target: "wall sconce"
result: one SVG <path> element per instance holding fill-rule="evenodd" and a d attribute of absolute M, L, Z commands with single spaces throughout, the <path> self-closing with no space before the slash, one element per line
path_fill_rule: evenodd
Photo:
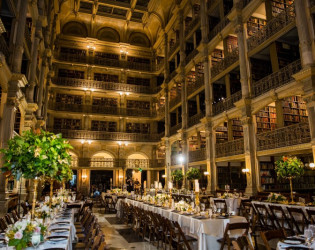
<path fill-rule="evenodd" d="M 87 45 L 87 48 L 93 50 L 95 50 L 96 47 L 93 45 Z"/>
<path fill-rule="evenodd" d="M 123 176 L 119 176 L 119 179 L 123 179 Z"/>
<path fill-rule="evenodd" d="M 242 168 L 242 172 L 245 174 L 251 175 L 250 174 L 250 173 L 249 169 L 244 168 L 243 170 Z"/>
<path fill-rule="evenodd" d="M 205 176 L 209 176 L 211 174 L 209 172 L 205 171 L 204 174 Z"/>
<path fill-rule="evenodd" d="M 177 158 L 179 163 L 182 164 L 183 164 L 185 160 L 184 156 L 180 154 L 179 156 L 178 154 L 178 158 Z"/>
<path fill-rule="evenodd" d="M 81 141 L 80 139 L 81 144 L 88 143 L 90 145 L 92 142 L 92 140 L 86 140 L 82 139 Z"/>
<path fill-rule="evenodd" d="M 128 146 L 129 143 L 127 142 L 123 142 L 119 141 L 117 142 L 119 146 Z"/>
<path fill-rule="evenodd" d="M 120 52 L 123 56 L 124 55 L 128 54 L 128 51 L 125 49 L 121 49 Z"/>
<path fill-rule="evenodd" d="M 85 182 L 87 178 L 86 170 L 84 168 L 82 171 L 82 181 Z"/>
<path fill-rule="evenodd" d="M 166 178 L 166 177 L 165 173 L 163 176 L 162 174 L 162 178 Z"/>

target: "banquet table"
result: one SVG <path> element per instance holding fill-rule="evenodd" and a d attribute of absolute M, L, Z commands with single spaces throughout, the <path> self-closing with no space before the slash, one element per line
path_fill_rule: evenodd
<path fill-rule="evenodd" d="M 228 218 L 218 218 L 198 219 L 188 215 L 184 215 L 177 212 L 173 212 L 172 209 L 157 207 L 152 205 L 146 204 L 142 202 L 129 199 L 125 199 L 126 202 L 134 206 L 157 213 L 173 221 L 177 221 L 185 233 L 193 236 L 198 239 L 198 249 L 203 250 L 212 249 L 210 250 L 220 249 L 220 243 L 217 242 L 217 239 L 222 238 L 224 233 L 225 228 L 228 223 L 246 222 L 246 219 L 244 217 L 236 216 L 232 216 Z M 234 230 L 232 236 L 237 236 L 242 234 L 244 230 Z"/>
<path fill-rule="evenodd" d="M 59 249 L 72 250 L 72 244 L 75 240 L 76 230 L 75 231 L 74 220 L 74 215 L 75 209 L 69 209 L 67 213 L 63 214 L 61 213 L 57 214 L 51 224 L 47 230 L 49 233 L 50 231 L 50 237 L 56 237 L 60 236 L 67 237 L 66 239 L 58 241 L 51 241 L 47 240 L 40 244 L 40 245 L 36 248 L 40 250 L 45 249 L 54 249 L 58 248 Z M 15 248 L 13 247 L 8 247 L 1 245 L 0 246 L 0 250 L 10 249 L 10 250 Z M 68 231 L 62 232 L 53 231 L 57 229 L 65 229 Z M 28 247 L 27 250 L 31 250 L 36 249 L 33 247 Z"/>
<path fill-rule="evenodd" d="M 315 249 L 315 242 L 312 243 L 309 247 L 303 244 L 295 245 L 287 244 L 280 241 L 277 244 L 277 250 L 282 250 L 287 249 L 291 247 L 296 247 L 302 250 L 305 249 Z"/>
<path fill-rule="evenodd" d="M 236 197 L 234 198 L 225 198 L 227 199 L 219 198 L 210 198 L 210 204 L 213 204 L 214 200 L 225 200 L 226 202 L 227 207 L 232 209 L 230 210 L 233 211 L 237 213 L 239 209 L 240 205 L 242 199 L 247 199 L 249 198 Z"/>

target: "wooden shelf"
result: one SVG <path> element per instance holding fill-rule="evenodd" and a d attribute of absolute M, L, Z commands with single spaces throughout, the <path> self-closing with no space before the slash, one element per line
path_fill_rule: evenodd
<path fill-rule="evenodd" d="M 83 96 L 76 95 L 72 95 L 66 94 L 57 93 L 56 96 L 56 103 L 73 104 L 81 105 L 83 102 Z"/>
<path fill-rule="evenodd" d="M 144 123 L 127 123 L 126 126 L 126 132 L 129 133 L 138 133 L 149 134 L 150 132 L 150 124 Z"/>
<path fill-rule="evenodd" d="M 94 131 L 100 131 L 113 132 L 117 132 L 117 123 L 115 122 L 106 121 L 102 121 L 92 120 L 91 123 L 91 130 Z"/>
<path fill-rule="evenodd" d="M 272 106 L 266 106 L 265 108 L 259 111 L 256 115 L 257 133 L 261 133 L 270 131 L 276 129 L 276 122 L 277 124 L 276 117 L 276 108 Z"/>

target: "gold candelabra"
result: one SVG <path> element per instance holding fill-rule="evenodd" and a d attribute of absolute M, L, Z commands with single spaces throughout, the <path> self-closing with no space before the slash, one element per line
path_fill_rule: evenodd
<path fill-rule="evenodd" d="M 169 200 L 169 206 L 171 209 L 172 205 L 172 189 L 170 189 Z"/>
<path fill-rule="evenodd" d="M 195 205 L 198 206 L 199 206 L 200 202 L 199 197 L 199 192 L 195 192 Z"/>

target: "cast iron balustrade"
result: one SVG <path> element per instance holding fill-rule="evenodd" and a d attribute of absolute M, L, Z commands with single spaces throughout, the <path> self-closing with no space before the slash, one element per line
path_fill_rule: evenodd
<path fill-rule="evenodd" d="M 169 51 L 169 55 L 172 55 L 179 46 L 180 43 L 179 40 L 177 41 L 171 46 L 170 45 Z"/>
<path fill-rule="evenodd" d="M 83 88 L 92 89 L 97 89 L 108 90 L 119 91 L 135 93 L 154 94 L 157 93 L 161 90 L 160 86 L 154 88 L 146 86 L 127 84 L 112 82 L 108 82 L 92 80 L 61 77 L 55 77 L 57 78 L 53 78 L 53 83 L 60 86 L 67 86 Z"/>
<path fill-rule="evenodd" d="M 216 146 L 216 157 L 220 158 L 221 157 L 225 157 L 230 156 L 239 155 L 244 153 L 244 139 L 242 138 L 240 139 L 239 139 L 222 143 L 217 143 Z"/>
<path fill-rule="evenodd" d="M 198 77 L 197 77 L 196 81 L 192 84 L 189 84 L 187 87 L 187 92 L 188 94 L 192 94 L 195 90 L 199 89 L 200 87 L 204 85 L 204 77 L 203 75 Z"/>
<path fill-rule="evenodd" d="M 200 21 L 200 17 L 199 16 L 197 17 L 190 22 L 190 23 L 185 31 L 185 36 L 187 36 L 195 27 L 199 22 Z"/>
<path fill-rule="evenodd" d="M 165 131 L 162 132 L 158 134 L 160 138 L 163 138 L 165 135 Z"/>
<path fill-rule="evenodd" d="M 202 149 L 194 151 L 189 151 L 189 162 L 193 162 L 202 161 L 206 159 L 206 148 L 202 148 Z"/>
<path fill-rule="evenodd" d="M 171 166 L 178 165 L 179 163 L 177 157 L 178 159 L 178 155 L 172 155 L 171 158 Z"/>
<path fill-rule="evenodd" d="M 226 69 L 233 64 L 239 60 L 239 52 L 238 48 L 234 48 L 230 53 L 227 53 L 227 56 L 226 56 L 220 61 L 215 64 L 211 69 L 211 77 L 214 77 Z"/>
<path fill-rule="evenodd" d="M 293 3 L 276 16 L 269 21 L 266 26 L 262 27 L 262 29 L 258 31 L 249 38 L 248 39 L 248 49 L 249 51 L 253 49 L 261 44 L 290 24 L 295 21 L 295 14 L 294 3 Z"/>
<path fill-rule="evenodd" d="M 7 43 L 5 39 L 1 34 L 0 37 L 0 50 L 4 55 L 5 56 L 7 61 L 8 61 L 9 57 L 9 49 Z"/>
<path fill-rule="evenodd" d="M 268 91 L 277 88 L 295 80 L 292 75 L 300 71 L 301 69 L 301 62 L 302 61 L 298 60 L 284 67 L 277 72 L 273 73 L 272 74 L 265 77 L 258 81 L 253 83 L 253 96 L 256 97 L 263 94 Z"/>
<path fill-rule="evenodd" d="M 177 75 L 177 73 L 176 69 L 171 73 L 170 73 L 166 81 L 169 82 Z"/>
<path fill-rule="evenodd" d="M 173 107 L 175 106 L 181 102 L 181 96 L 179 92 L 178 95 L 174 98 L 171 99 L 169 104 L 171 109 Z"/>
<path fill-rule="evenodd" d="M 229 20 L 227 17 L 223 17 L 225 18 L 223 19 L 213 28 L 209 34 L 209 41 L 210 41 L 219 33 L 225 28 L 223 27 L 226 27 L 230 21 Z"/>
<path fill-rule="evenodd" d="M 239 91 L 221 101 L 213 104 L 213 115 L 216 115 L 228 110 L 232 109 L 234 107 L 234 103 L 238 101 L 242 98 L 242 93 L 243 92 Z"/>
<path fill-rule="evenodd" d="M 288 126 L 264 133 L 258 134 L 256 138 L 257 138 L 257 150 L 265 150 L 278 148 L 290 146 L 307 143 L 311 142 L 310 128 L 308 123 L 300 123 Z"/>
<path fill-rule="evenodd" d="M 185 62 L 186 66 L 193 58 L 194 60 L 194 57 L 200 52 L 196 49 L 194 49 L 194 50 L 189 53 L 189 55 L 185 58 Z"/>
<path fill-rule="evenodd" d="M 79 166 L 78 163 L 78 158 L 73 156 L 71 158 L 71 167 L 73 168 L 77 168 Z"/>
<path fill-rule="evenodd" d="M 178 124 L 170 128 L 170 135 L 172 135 L 176 134 L 178 130 L 182 128 L 182 123 L 178 123 Z"/>
<path fill-rule="evenodd" d="M 113 115 L 124 116 L 149 117 L 156 117 L 156 112 L 149 109 L 126 108 L 122 108 L 110 106 L 96 105 L 92 105 L 72 104 L 68 104 L 60 102 L 61 103 L 50 103 L 49 107 L 51 110 L 60 111 L 65 111 L 76 112 L 92 114 L 102 114 Z"/>
<path fill-rule="evenodd" d="M 243 1 L 239 1 L 236 6 L 237 7 L 235 8 L 242 9 L 248 5 L 252 0 L 241 0 Z"/>
<path fill-rule="evenodd" d="M 135 133 L 113 132 L 98 131 L 80 130 L 57 129 L 56 129 L 48 129 L 48 131 L 51 131 L 55 133 L 62 133 L 63 137 L 69 139 L 93 140 L 101 140 L 120 141 L 124 141 L 145 142 L 157 142 L 161 139 L 160 138 L 158 134 L 151 134 Z"/>
<path fill-rule="evenodd" d="M 81 54 L 69 53 L 60 52 L 59 55 L 56 53 L 55 52 L 55 57 L 59 59 L 59 60 L 72 62 L 83 63 L 88 63 L 88 59 L 86 55 L 85 54 Z"/>
<path fill-rule="evenodd" d="M 200 119 L 201 119 L 205 116 L 204 113 L 200 112 L 200 113 L 194 115 L 190 117 L 189 118 L 188 123 L 188 127 L 191 127 L 199 123 L 200 123 Z"/>
<path fill-rule="evenodd" d="M 157 71 L 161 70 L 164 66 L 164 59 L 160 60 L 156 65 L 156 71 Z"/>

